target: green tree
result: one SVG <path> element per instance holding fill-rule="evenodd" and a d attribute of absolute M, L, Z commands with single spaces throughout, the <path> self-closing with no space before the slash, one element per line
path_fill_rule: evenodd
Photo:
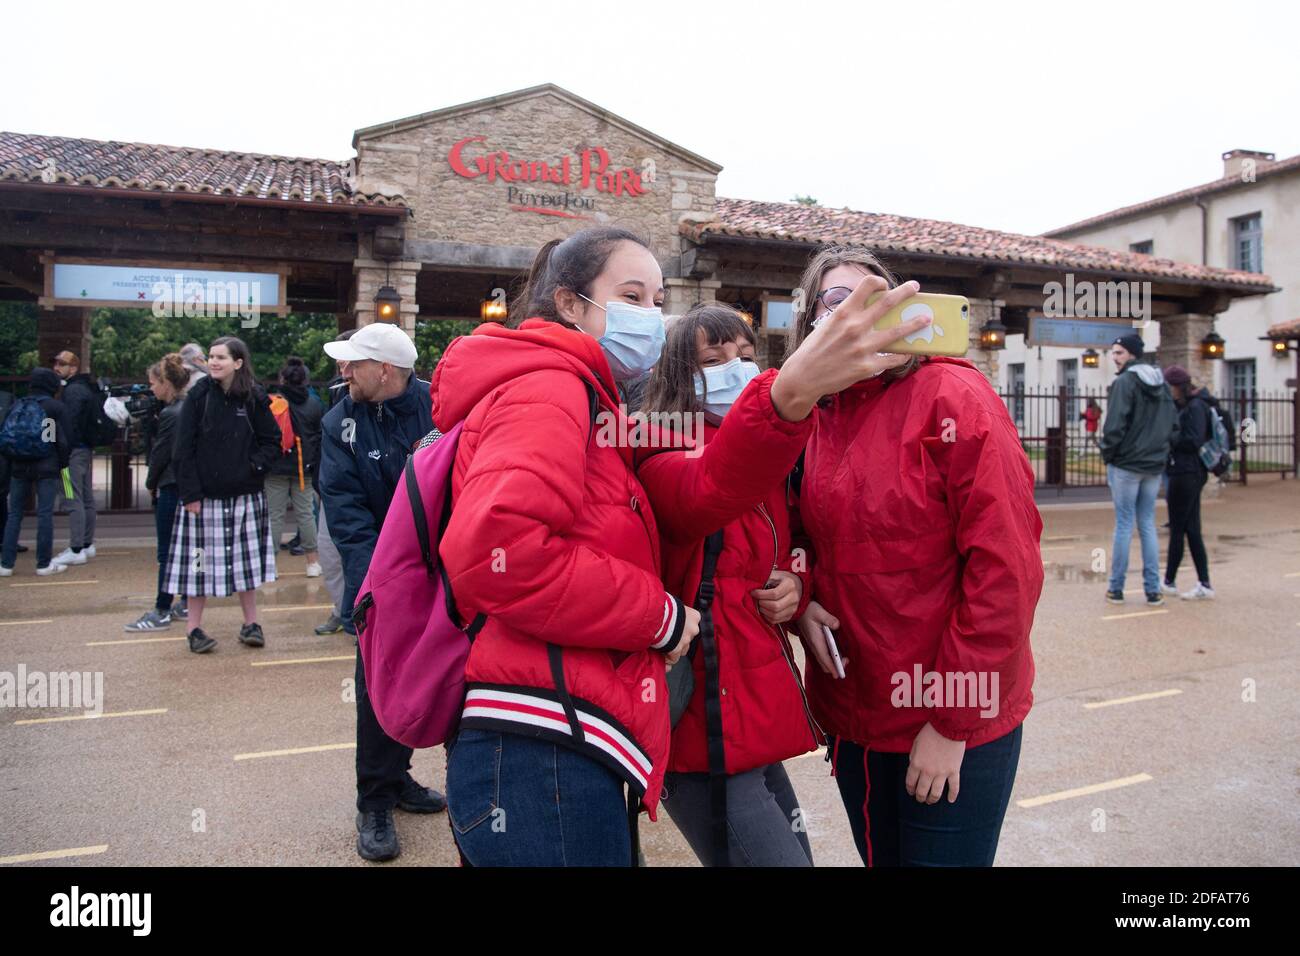
<path fill-rule="evenodd" d="M 819 206 L 819 201 L 811 196 L 805 195 L 795 195 L 792 200 L 794 202 L 801 205 L 810 206 Z"/>

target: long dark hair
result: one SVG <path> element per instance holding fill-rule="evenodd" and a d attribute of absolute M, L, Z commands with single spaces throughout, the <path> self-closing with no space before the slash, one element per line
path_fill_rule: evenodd
<path fill-rule="evenodd" d="M 694 306 L 683 316 L 668 323 L 663 352 L 649 379 L 640 410 L 647 413 L 693 413 L 701 410 L 695 391 L 696 374 L 701 370 L 698 359 L 699 332 L 703 331 L 706 345 L 720 345 L 743 337 L 753 346 L 757 346 L 756 337 L 751 327 L 735 308 L 716 302 L 703 302 Z"/>
<path fill-rule="evenodd" d="M 242 360 L 242 365 L 234 371 L 227 393 L 231 398 L 240 401 L 248 399 L 254 392 L 256 385 L 256 380 L 253 372 L 251 355 L 247 346 L 241 339 L 233 336 L 224 336 L 216 339 L 209 345 L 209 351 L 218 346 L 225 346 L 233 360 Z"/>
<path fill-rule="evenodd" d="M 555 304 L 555 292 L 561 288 L 589 296 L 592 283 L 603 271 L 610 256 L 619 243 L 628 241 L 649 249 L 648 241 L 629 230 L 617 227 L 593 227 L 577 232 L 562 240 L 554 238 L 542 246 L 535 258 L 522 289 L 511 305 L 507 326 L 516 327 L 527 318 L 537 317 L 573 328 L 574 326 L 560 317 Z"/>
<path fill-rule="evenodd" d="M 286 358 L 284 367 L 279 371 L 279 379 L 283 385 L 302 388 L 306 385 L 309 377 L 309 372 L 303 359 L 296 356 L 290 356 Z"/>

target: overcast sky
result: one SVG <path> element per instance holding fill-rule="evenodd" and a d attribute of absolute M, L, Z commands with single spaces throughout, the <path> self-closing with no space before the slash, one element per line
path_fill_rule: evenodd
<path fill-rule="evenodd" d="M 962 3 L 672 2 L 567 5 L 556 0 L 415 3 L 359 2 L 114 3 L 107 6 L 47 1 L 8 5 L 1 16 L 7 36 L 0 62 L 0 130 L 339 159 L 349 158 L 356 128 L 551 81 L 722 165 L 719 196 L 784 201 L 808 193 L 826 205 L 923 217 L 1032 233 L 1219 177 L 1222 151 L 1237 147 L 1274 151 L 1279 158 L 1300 153 L 1300 76 L 1296 48 L 1300 5 L 1293 2 Z"/>

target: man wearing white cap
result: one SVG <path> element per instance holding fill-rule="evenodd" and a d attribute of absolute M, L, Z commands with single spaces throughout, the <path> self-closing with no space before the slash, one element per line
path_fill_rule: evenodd
<path fill-rule="evenodd" d="M 362 584 L 390 502 L 401 479 L 405 461 L 421 438 L 433 428 L 429 384 L 412 373 L 418 351 L 408 335 L 392 323 L 375 323 L 359 329 L 345 341 L 337 340 L 323 346 L 327 354 L 336 360 L 348 393 L 331 408 L 322 421 L 322 460 L 319 483 L 328 528 L 342 560 L 345 582 L 342 610 L 346 619 Z M 388 860 L 401 853 L 393 818 L 394 807 L 419 814 L 445 810 L 446 802 L 442 794 L 417 784 L 409 773 L 412 751 L 388 737 L 377 722 L 366 688 L 359 652 L 356 665 L 358 853 L 367 860 Z"/>

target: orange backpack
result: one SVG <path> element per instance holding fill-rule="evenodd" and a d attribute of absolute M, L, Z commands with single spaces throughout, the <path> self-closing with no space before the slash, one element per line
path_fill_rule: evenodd
<path fill-rule="evenodd" d="M 275 394 L 270 397 L 270 409 L 280 429 L 282 453 L 288 454 L 297 449 L 299 485 L 301 489 L 305 488 L 301 443 L 301 439 L 296 436 L 292 420 L 291 409 L 288 401 L 282 394 Z"/>

